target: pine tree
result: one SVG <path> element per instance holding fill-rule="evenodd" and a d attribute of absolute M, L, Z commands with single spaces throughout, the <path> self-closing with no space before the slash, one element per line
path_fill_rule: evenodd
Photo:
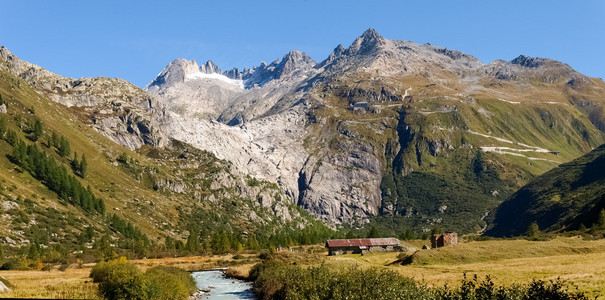
<path fill-rule="evenodd" d="M 192 228 L 188 237 L 186 245 L 187 250 L 191 252 L 197 252 L 199 249 L 199 243 L 200 245 L 199 238 L 199 232 L 195 229 Z"/>
<path fill-rule="evenodd" d="M 6 133 L 4 138 L 6 142 L 12 146 L 13 146 L 17 143 L 18 139 L 16 132 L 10 129 L 8 129 Z"/>
<path fill-rule="evenodd" d="M 4 117 L 0 117 L 0 138 L 3 138 L 8 128 L 6 122 L 5 118 Z"/>
<path fill-rule="evenodd" d="M 77 152 L 74 152 L 74 156 L 71 162 L 71 166 L 74 173 L 78 174 L 78 173 L 80 169 L 80 162 L 78 161 L 78 157 Z"/>
<path fill-rule="evenodd" d="M 86 154 L 82 154 L 82 158 L 79 167 L 79 173 L 82 178 L 86 177 L 88 165 L 87 166 L 87 161 L 85 155 Z"/>
<path fill-rule="evenodd" d="M 377 228 L 374 226 L 373 225 L 370 229 L 370 230 L 368 234 L 368 238 L 378 238 L 379 236 L 379 234 Z"/>
<path fill-rule="evenodd" d="M 58 149 L 60 146 L 60 139 L 57 132 L 54 130 L 53 130 L 50 138 L 51 146 L 53 146 Z"/>
<path fill-rule="evenodd" d="M 31 137 L 33 141 L 37 141 L 42 134 L 43 132 L 42 123 L 39 119 L 35 119 L 32 125 L 31 133 Z"/>
<path fill-rule="evenodd" d="M 40 246 L 36 243 L 32 243 L 30 246 L 28 253 L 28 258 L 33 259 L 37 259 L 40 255 Z"/>
<path fill-rule="evenodd" d="M 60 140 L 60 144 L 58 150 L 59 154 L 61 157 L 65 157 L 69 155 L 71 151 L 70 150 L 70 146 L 69 142 L 65 137 L 61 136 Z"/>

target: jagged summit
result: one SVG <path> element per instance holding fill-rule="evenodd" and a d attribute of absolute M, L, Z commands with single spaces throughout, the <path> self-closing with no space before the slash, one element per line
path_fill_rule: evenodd
<path fill-rule="evenodd" d="M 370 28 L 365 31 L 364 32 L 360 37 L 361 38 L 365 40 L 374 40 L 376 41 L 381 40 L 385 40 L 374 28 Z"/>
<path fill-rule="evenodd" d="M 349 55 L 361 54 L 361 55 L 373 53 L 375 51 L 386 45 L 388 41 L 374 30 L 375 29 L 371 28 L 366 30 L 362 35 L 355 39 L 351 46 L 347 50 Z"/>
<path fill-rule="evenodd" d="M 200 72 L 207 74 L 222 74 L 222 72 L 220 68 L 214 63 L 210 60 L 209 60 L 201 66 L 200 67 Z"/>
<path fill-rule="evenodd" d="M 530 57 L 522 55 L 521 55 L 516 58 L 512 60 L 511 61 L 512 64 L 518 65 L 529 68 L 537 68 L 543 65 L 544 65 L 547 60 L 547 59 L 536 57 Z"/>
<path fill-rule="evenodd" d="M 310 56 L 303 52 L 297 50 L 293 50 L 285 55 L 281 61 L 275 69 L 275 78 L 282 78 L 282 76 L 286 76 L 291 74 L 303 68 L 308 67 L 313 67 L 316 63 Z"/>
<path fill-rule="evenodd" d="M 184 82 L 187 75 L 193 74 L 201 71 L 195 60 L 176 59 L 169 64 L 168 64 L 160 74 L 151 82 L 147 86 L 147 88 L 154 86 L 171 85 L 180 82 Z"/>
<path fill-rule="evenodd" d="M 12 53 L 4 46 L 0 46 L 0 57 L 2 60 L 6 60 L 8 56 L 12 55 Z"/>
<path fill-rule="evenodd" d="M 326 59 L 315 66 L 317 68 L 321 68 L 328 64 L 332 63 L 333 62 L 341 56 L 342 56 L 346 49 L 342 44 L 339 44 Z"/>

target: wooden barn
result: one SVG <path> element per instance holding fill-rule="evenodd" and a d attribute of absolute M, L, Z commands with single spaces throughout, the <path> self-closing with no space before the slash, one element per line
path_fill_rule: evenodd
<path fill-rule="evenodd" d="M 449 245 L 456 245 L 458 242 L 458 238 L 457 233 L 453 232 L 447 232 L 449 233 L 439 234 L 433 234 L 431 238 L 431 246 L 432 248 L 436 248 L 443 247 Z"/>
<path fill-rule="evenodd" d="M 363 254 L 369 251 L 385 252 L 388 251 L 401 251 L 403 248 L 399 240 L 395 238 L 372 238 L 370 239 L 347 239 L 327 240 L 325 246 L 329 251 L 329 255 L 352 254 Z"/>

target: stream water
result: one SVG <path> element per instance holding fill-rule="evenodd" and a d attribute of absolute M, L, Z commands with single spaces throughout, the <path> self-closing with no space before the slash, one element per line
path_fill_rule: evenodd
<path fill-rule="evenodd" d="M 210 290 L 210 293 L 205 293 L 203 299 L 232 299 L 236 300 L 241 299 L 255 299 L 255 298 L 252 292 L 250 283 L 229 278 L 224 275 L 222 271 L 216 270 L 208 271 L 193 272 L 192 275 L 196 282 L 197 288 L 204 290 Z"/>

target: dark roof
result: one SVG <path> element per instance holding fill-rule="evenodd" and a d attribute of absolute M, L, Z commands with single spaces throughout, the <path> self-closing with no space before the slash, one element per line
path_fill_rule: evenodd
<path fill-rule="evenodd" d="M 326 240 L 326 247 L 343 247 L 370 246 L 399 246 L 400 244 L 399 240 L 395 238 L 375 238 L 371 239 L 348 239 Z"/>

